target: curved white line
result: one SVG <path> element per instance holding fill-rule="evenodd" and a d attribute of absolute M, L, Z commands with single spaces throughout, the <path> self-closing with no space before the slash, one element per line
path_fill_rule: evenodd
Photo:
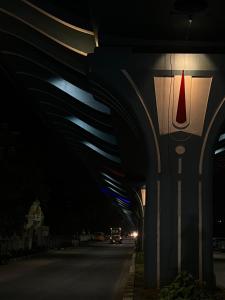
<path fill-rule="evenodd" d="M 181 258 L 182 240 L 182 214 L 181 210 L 182 196 L 182 184 L 181 180 L 178 180 L 177 183 L 177 228 L 178 226 L 177 230 L 178 242 L 177 246 L 178 256 L 178 273 L 182 272 L 181 271 Z"/>
<path fill-rule="evenodd" d="M 203 280 L 203 240 L 202 242 L 203 237 L 203 233 L 202 229 L 203 225 L 202 206 L 202 183 L 200 180 L 198 183 L 198 210 L 199 208 L 198 217 L 199 220 L 198 220 L 199 242 L 198 240 L 199 248 L 198 250 L 199 262 L 198 266 L 199 270 L 199 281 L 202 282 Z"/>
<path fill-rule="evenodd" d="M 202 281 L 203 279 L 203 259 L 202 254 L 203 256 L 202 250 L 203 252 L 202 237 L 203 239 L 202 232 L 202 225 L 203 227 L 202 220 L 202 183 L 203 182 L 199 181 L 198 186 L 198 236 L 199 234 L 198 241 L 199 244 L 198 249 L 198 253 L 199 259 L 198 257 L 199 263 L 198 261 L 199 276 L 199 280 Z M 202 175 L 203 167 L 203 161 L 205 150 L 206 144 L 208 139 L 209 133 L 211 129 L 217 115 L 223 105 L 225 101 L 225 97 L 219 105 L 216 110 L 209 124 L 208 128 L 206 132 L 202 146 L 199 163 L 199 175 Z"/>
<path fill-rule="evenodd" d="M 160 236 L 161 238 L 160 232 L 161 228 L 160 227 L 160 194 L 160 182 L 161 181 L 157 180 L 157 254 L 156 252 L 157 260 L 157 272 L 156 270 L 157 276 L 157 287 L 159 290 L 160 286 L 160 276 L 161 278 L 160 271 Z"/>
<path fill-rule="evenodd" d="M 37 28 L 28 22 L 17 16 L 12 13 L 11 13 L 4 9 L 0 8 L 0 11 L 9 16 L 16 19 L 30 27 L 36 31 L 40 33 L 57 43 L 72 51 L 84 56 L 86 56 L 89 54 L 86 52 L 84 52 L 78 49 L 74 48 L 67 44 L 57 39 L 46 33 L 42 30 Z"/>
<path fill-rule="evenodd" d="M 202 175 L 203 167 L 203 161 L 205 149 L 207 141 L 209 134 L 210 131 L 213 124 L 218 113 L 225 101 L 225 97 L 221 102 L 219 106 L 217 108 L 211 120 L 206 133 L 204 139 L 201 150 L 199 165 L 199 174 Z"/>
<path fill-rule="evenodd" d="M 141 211 L 141 215 L 142 213 L 141 218 L 145 217 L 144 216 L 144 208 L 141 197 L 139 196 L 138 192 L 134 191 L 136 190 L 131 190 L 135 193 L 136 198 L 137 197 L 139 205 L 140 205 Z"/>
<path fill-rule="evenodd" d="M 95 43 L 96 47 L 99 47 L 99 43 L 98 32 L 97 30 L 94 31 Z"/>
<path fill-rule="evenodd" d="M 150 125 L 151 129 L 152 129 L 154 138 L 157 155 L 158 169 L 158 173 L 162 172 L 161 171 L 161 164 L 160 155 L 159 146 L 155 129 L 150 115 L 142 97 L 138 89 L 138 88 L 127 71 L 124 69 L 122 70 L 121 70 L 124 75 L 127 79 L 135 91 L 143 107 Z"/>
<path fill-rule="evenodd" d="M 124 117 L 129 124 L 130 128 L 131 127 L 135 134 L 137 134 L 137 130 L 135 126 L 134 126 L 132 121 L 129 115 L 126 111 L 119 103 L 118 99 L 113 96 L 108 90 L 98 83 L 92 80 L 92 81 L 97 87 L 101 89 L 101 90 L 98 89 L 94 87 L 93 86 L 93 90 L 97 91 L 100 94 L 104 96 L 104 98 L 105 98 L 110 101 L 110 105 L 109 106 L 113 104 L 119 111 Z M 107 101 L 106 104 L 107 105 L 108 105 Z M 113 101 L 114 99 L 114 103 Z"/>
<path fill-rule="evenodd" d="M 19 53 L 8 51 L 3 50 L 3 51 L 0 52 L 6 55 L 17 56 L 15 57 L 22 58 L 24 60 L 29 62 L 45 70 L 46 70 L 53 75 L 58 76 L 59 76 L 58 73 L 57 73 L 44 65 L 43 65 L 39 63 L 35 60 L 34 60 L 29 57 L 23 55 Z"/>
<path fill-rule="evenodd" d="M 32 42 L 28 41 L 14 33 L 4 30 L 1 28 L 0 27 L 0 32 L 4 32 L 2 33 L 7 34 L 16 38 L 30 45 L 36 49 L 37 49 L 42 52 L 48 55 L 57 61 L 68 67 L 69 67 L 74 70 L 83 75 L 86 75 L 86 73 L 76 68 L 70 64 L 67 64 L 69 63 L 63 61 L 56 56 L 39 47 Z M 4 53 L 9 54 L 7 53 L 19 56 L 23 57 L 21 56 L 23 55 L 8 51 L 2 50 L 1 53 L 6 54 Z M 30 59 L 28 58 L 26 57 L 26 59 Z"/>
<path fill-rule="evenodd" d="M 87 34 L 92 35 L 94 36 L 94 32 L 87 30 L 71 24 L 60 19 L 42 9 L 30 2 L 25 0 L 20 0 L 23 2 L 39 12 L 52 19 L 70 28 L 83 33 Z"/>
<path fill-rule="evenodd" d="M 203 279 L 203 247 L 202 243 L 203 235 L 202 228 L 203 224 L 202 215 L 202 183 L 203 182 L 199 181 L 199 186 L 198 191 L 199 189 L 198 202 L 198 207 L 199 205 L 198 212 L 199 220 L 198 224 L 199 238 L 199 280 L 202 281 Z M 203 161 L 205 149 L 209 134 L 214 122 L 217 115 L 223 105 L 225 101 L 225 98 L 224 98 L 219 105 L 216 110 L 211 120 L 206 132 L 202 146 L 201 151 L 199 165 L 199 175 L 202 175 L 203 169 Z"/>

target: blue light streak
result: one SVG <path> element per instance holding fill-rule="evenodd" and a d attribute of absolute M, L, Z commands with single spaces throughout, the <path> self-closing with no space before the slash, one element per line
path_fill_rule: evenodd
<path fill-rule="evenodd" d="M 108 196 L 115 198 L 124 202 L 125 203 L 130 204 L 130 200 L 129 200 L 126 198 L 121 196 L 116 193 L 112 192 L 112 191 L 105 187 L 102 187 L 101 190 L 101 192 L 107 195 Z"/>

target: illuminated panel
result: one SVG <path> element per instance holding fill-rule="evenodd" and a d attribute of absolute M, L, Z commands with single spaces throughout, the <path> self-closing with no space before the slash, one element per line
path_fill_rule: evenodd
<path fill-rule="evenodd" d="M 121 161 L 119 157 L 112 155 L 102 150 L 93 144 L 89 142 L 83 141 L 82 143 L 89 148 L 93 150 L 99 154 L 103 156 L 108 159 L 117 163 L 121 163 Z"/>
<path fill-rule="evenodd" d="M 85 122 L 78 118 L 71 116 L 72 117 L 67 117 L 67 119 L 76 125 L 83 129 L 99 138 L 112 144 L 115 145 L 117 144 L 115 137 L 113 135 L 109 134 L 97 129 L 94 127 Z"/>
<path fill-rule="evenodd" d="M 116 190 L 110 186 L 108 186 L 108 190 L 109 189 L 118 194 L 122 196 L 126 196 L 124 194 Z"/>
<path fill-rule="evenodd" d="M 124 205 L 124 204 L 118 202 L 118 201 L 114 201 L 111 203 L 115 206 L 120 208 L 123 212 L 126 211 L 127 212 L 129 208 L 125 206 Z"/>
<path fill-rule="evenodd" d="M 141 188 L 141 198 L 143 206 L 145 206 L 146 202 L 146 187 L 145 186 Z"/>
<path fill-rule="evenodd" d="M 219 138 L 219 142 L 223 140 L 225 140 L 225 133 L 224 133 L 222 134 L 221 134 Z"/>
<path fill-rule="evenodd" d="M 121 185 L 121 183 L 109 175 L 103 172 L 101 174 L 105 177 L 114 182 L 120 185 Z M 104 178 L 104 180 L 105 180 L 105 179 Z"/>
<path fill-rule="evenodd" d="M 94 32 L 79 27 L 69 23 L 53 15 L 47 11 L 46 11 L 38 6 L 34 5 L 33 3 L 26 0 L 20 0 L 36 10 L 50 18 L 68 27 L 81 32 L 85 33 L 89 35 L 94 35 Z"/>
<path fill-rule="evenodd" d="M 112 113 L 111 112 L 110 108 L 103 104 L 98 101 L 96 101 L 92 95 L 67 81 L 63 79 L 58 77 L 59 78 L 49 78 L 48 82 L 67 94 L 71 96 L 82 103 L 102 113 L 108 114 Z"/>
<path fill-rule="evenodd" d="M 95 46 L 95 42 L 93 34 L 89 34 L 80 28 L 67 24 L 61 20 L 55 17 L 50 15 L 41 9 L 27 1 L 1 1 L 1 5 L 0 9 L 3 13 L 8 15 L 18 20 L 34 30 L 40 33 L 46 37 L 63 46 L 70 50 L 85 56 L 89 53 L 93 53 Z"/>
<path fill-rule="evenodd" d="M 121 191 L 126 193 L 127 192 L 123 189 L 119 187 L 113 183 L 106 179 L 104 179 L 105 182 L 114 187 L 117 189 L 121 190 Z"/>
<path fill-rule="evenodd" d="M 154 77 L 155 94 L 156 98 L 158 119 L 160 134 L 164 135 L 182 130 L 182 131 L 200 136 L 203 135 L 202 134 L 209 95 L 212 79 L 211 77 L 208 78 L 194 77 L 187 75 L 184 76 L 185 84 L 182 84 L 182 74 L 169 77 Z"/>
<path fill-rule="evenodd" d="M 222 152 L 225 151 L 225 147 L 221 147 L 223 148 L 220 148 L 214 151 L 216 152 L 213 153 L 218 154 Z"/>

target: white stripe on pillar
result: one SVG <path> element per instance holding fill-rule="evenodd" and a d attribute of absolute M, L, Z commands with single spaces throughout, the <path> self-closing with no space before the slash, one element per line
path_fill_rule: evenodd
<path fill-rule="evenodd" d="M 181 272 L 181 180 L 179 180 L 178 183 L 178 230 L 177 228 L 178 232 L 178 273 Z"/>
<path fill-rule="evenodd" d="M 205 151 L 206 146 L 208 139 L 209 134 L 216 118 L 225 101 L 225 98 L 223 98 L 223 99 L 220 103 L 215 112 L 208 126 L 207 130 L 205 134 L 204 139 L 201 150 L 199 165 L 199 174 L 202 175 L 203 169 L 203 162 Z"/>
<path fill-rule="evenodd" d="M 157 157 L 157 162 L 158 166 L 157 166 L 159 175 L 161 172 L 161 160 L 160 156 L 159 143 L 157 138 L 157 134 L 151 117 L 149 110 L 146 105 L 144 100 L 137 86 L 129 73 L 124 69 L 121 70 L 121 71 L 125 77 L 126 77 L 130 84 L 133 88 L 144 110 L 148 121 L 153 134 L 155 145 Z"/>
<path fill-rule="evenodd" d="M 203 280 L 203 263 L 202 250 L 203 252 L 202 241 L 203 236 L 202 227 L 202 183 L 200 180 L 198 186 L 199 187 L 198 202 L 198 206 L 199 214 L 198 218 L 199 218 L 198 226 L 199 236 L 199 281 L 202 282 Z"/>
<path fill-rule="evenodd" d="M 182 158 L 178 158 L 178 174 L 182 174 Z"/>
<path fill-rule="evenodd" d="M 160 182 L 161 181 L 157 180 L 157 288 L 160 288 Z"/>

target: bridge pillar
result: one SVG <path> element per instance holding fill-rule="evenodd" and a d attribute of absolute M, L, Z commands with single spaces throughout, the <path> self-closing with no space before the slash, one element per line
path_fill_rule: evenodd
<path fill-rule="evenodd" d="M 211 190 L 212 184 L 212 176 L 210 160 L 203 176 L 199 174 L 199 160 L 201 147 L 201 143 L 197 137 L 191 136 L 185 140 L 176 141 L 177 137 L 175 133 L 171 136 L 165 136 L 162 138 L 160 151 L 161 155 L 161 173 L 150 177 L 148 181 L 147 195 L 148 199 L 146 203 L 145 216 L 145 275 L 147 286 L 158 287 L 170 283 L 180 271 L 188 271 L 197 279 L 212 284 L 213 280 L 212 236 L 212 196 Z"/>
<path fill-rule="evenodd" d="M 153 81 L 151 97 L 155 99 L 155 112 L 152 107 L 145 109 L 149 116 L 153 116 L 153 112 L 157 114 L 157 120 L 152 122 L 151 128 L 155 134 L 155 158 L 158 162 L 158 167 L 154 170 L 150 170 L 147 185 L 147 197 L 145 215 L 145 277 L 147 286 L 160 287 L 172 281 L 179 272 L 186 271 L 192 274 L 194 278 L 209 285 L 214 284 L 212 242 L 213 220 L 212 177 L 212 154 L 219 128 L 224 121 L 224 75 L 220 72 L 223 67 L 222 56 L 209 56 L 198 54 L 168 54 L 156 59 L 152 72 Z M 143 98 L 147 108 L 147 99 L 144 94 Z"/>
<path fill-rule="evenodd" d="M 146 285 L 150 287 L 161 287 L 172 281 L 179 272 L 185 271 L 189 272 L 197 279 L 210 285 L 214 283 L 212 248 L 212 233 L 213 227 L 212 216 L 212 154 L 219 128 L 224 121 L 224 105 L 225 101 L 224 76 L 224 58 L 220 55 L 214 56 L 198 54 L 153 54 L 148 57 L 135 57 L 139 69 L 123 70 L 123 73 L 136 96 L 136 102 L 140 104 L 136 111 L 143 125 L 143 130 L 149 146 L 149 173 L 147 177 L 147 195 L 145 213 L 145 241 L 144 245 L 145 267 L 145 277 Z"/>
<path fill-rule="evenodd" d="M 145 280 L 148 287 L 161 287 L 173 280 L 180 271 L 189 271 L 196 279 L 211 285 L 214 281 L 212 246 L 213 214 L 212 207 L 212 165 L 213 149 L 221 127 L 225 120 L 225 63 L 224 56 L 219 54 L 214 55 L 183 53 L 179 54 L 173 53 L 146 54 L 134 53 L 125 49 L 115 51 L 110 48 L 106 51 L 96 51 L 99 59 L 95 66 L 98 74 L 107 78 L 108 83 L 120 97 L 121 101 L 129 105 L 139 123 L 143 133 L 148 154 L 146 161 L 149 170 L 146 181 L 147 192 L 145 209 L 144 234 Z"/>

